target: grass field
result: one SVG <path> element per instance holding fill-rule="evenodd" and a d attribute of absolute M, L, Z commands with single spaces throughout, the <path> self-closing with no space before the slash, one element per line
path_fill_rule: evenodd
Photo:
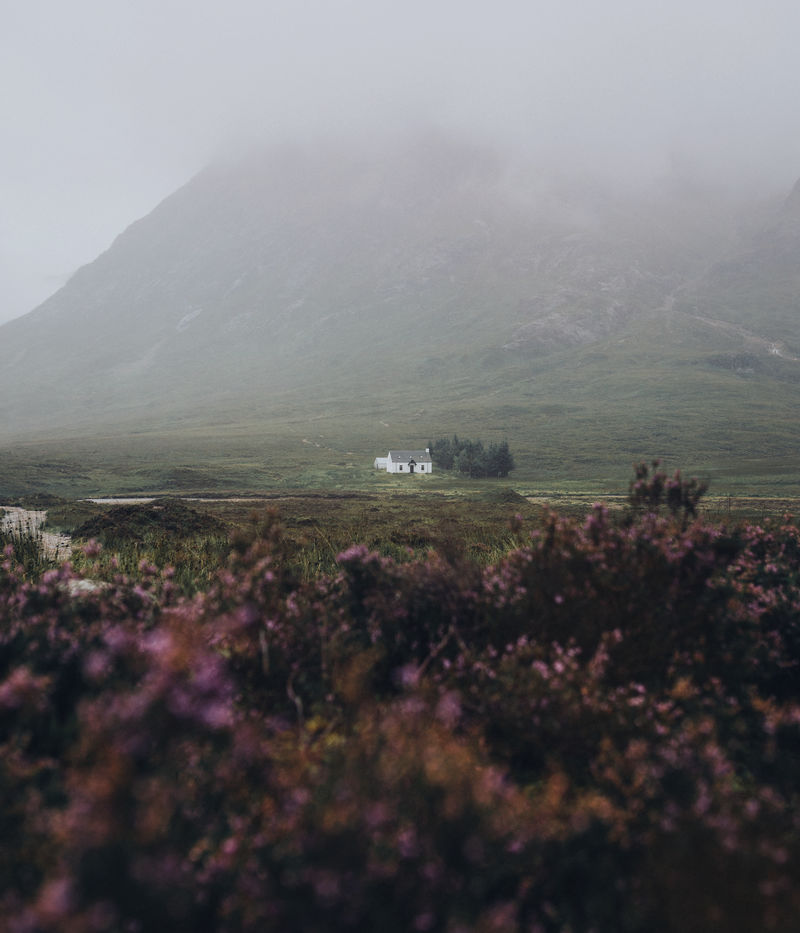
<path fill-rule="evenodd" d="M 372 469 L 372 460 L 402 439 L 407 446 L 426 446 L 429 440 L 455 432 L 443 430 L 420 435 L 411 425 L 400 425 L 391 439 L 389 429 L 382 428 L 375 441 L 366 432 L 349 438 L 346 445 L 337 440 L 341 433 L 329 425 L 324 432 L 302 432 L 286 425 L 273 425 L 274 429 L 230 427 L 210 432 L 187 433 L 147 432 L 101 437 L 19 441 L 0 450 L 0 501 L 23 495 L 47 493 L 69 498 L 132 495 L 261 495 L 290 490 L 379 492 L 407 490 L 410 478 L 393 478 Z M 508 439 L 518 467 L 502 484 L 526 496 L 573 495 L 605 496 L 626 493 L 633 463 L 659 456 L 668 472 L 680 468 L 685 475 L 697 475 L 709 484 L 712 495 L 740 497 L 800 497 L 800 476 L 797 455 L 791 451 L 746 449 L 731 452 L 726 444 L 714 458 L 706 451 L 702 456 L 642 437 L 638 444 L 632 440 L 615 454 L 587 441 L 583 448 L 573 447 L 562 431 L 562 451 L 554 451 L 556 426 L 537 429 L 537 446 L 526 440 L 530 432 L 481 432 L 480 423 L 474 431 L 458 431 L 459 435 L 489 440 Z M 439 473 L 413 479 L 415 491 L 470 493 L 482 482 Z"/>
<path fill-rule="evenodd" d="M 37 494 L 3 500 L 8 504 L 47 510 L 47 530 L 71 535 L 75 545 L 71 560 L 77 569 L 97 579 L 112 580 L 119 572 L 136 579 L 143 564 L 173 569 L 175 583 L 187 594 L 206 589 L 228 557 L 235 542 L 269 534 L 272 527 L 280 526 L 283 559 L 302 580 L 337 571 L 337 555 L 356 543 L 401 562 L 432 551 L 451 561 L 466 561 L 487 567 L 527 540 L 532 530 L 542 527 L 550 513 L 582 520 L 597 501 L 604 502 L 612 516 L 623 517 L 628 506 L 627 490 L 608 494 L 573 483 L 547 489 L 526 488 L 510 481 L 471 481 L 443 473 L 423 478 L 394 477 L 371 471 L 365 475 L 362 489 L 276 489 L 268 494 L 229 497 L 202 495 L 182 499 L 172 496 L 157 496 L 152 501 L 129 504 L 95 503 L 87 500 Z M 798 513 L 800 501 L 797 497 L 705 495 L 698 510 L 703 518 L 729 526 L 750 522 L 768 525 Z M 4 535 L 33 579 L 57 562 L 41 554 L 26 535 Z M 89 540 L 98 540 L 103 547 L 98 555 L 85 556 L 81 547 Z"/>
<path fill-rule="evenodd" d="M 633 463 L 660 457 L 667 470 L 701 477 L 718 497 L 800 497 L 798 412 L 800 381 L 768 371 L 746 374 L 707 363 L 708 352 L 720 346 L 683 345 L 693 334 L 679 340 L 664 330 L 662 356 L 652 349 L 660 342 L 637 331 L 585 349 L 553 354 L 544 359 L 507 358 L 500 368 L 473 366 L 469 380 L 431 382 L 417 392 L 401 384 L 392 394 L 380 388 L 374 398 L 354 396 L 353 387 L 339 386 L 312 398 L 308 392 L 254 400 L 252 407 L 208 412 L 200 419 L 172 419 L 162 413 L 146 423 L 121 421 L 101 434 L 87 425 L 84 433 L 53 430 L 45 435 L 0 438 L 0 500 L 29 493 L 50 493 L 65 497 L 156 494 L 260 495 L 292 490 L 380 492 L 394 488 L 392 479 L 371 469 L 374 458 L 395 447 L 415 448 L 454 434 L 489 442 L 507 441 L 517 463 L 509 487 L 527 496 L 559 494 L 602 496 L 626 493 Z M 457 478 L 435 474 L 425 478 L 425 490 L 463 489 Z"/>

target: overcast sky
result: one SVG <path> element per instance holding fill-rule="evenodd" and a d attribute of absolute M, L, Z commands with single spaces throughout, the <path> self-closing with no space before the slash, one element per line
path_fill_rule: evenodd
<path fill-rule="evenodd" d="M 732 183 L 760 184 L 770 192 L 790 187 L 800 173 L 800 2 L 791 0 L 286 0 L 0 0 L 0 322 L 29 311 L 111 244 L 114 237 L 220 153 L 257 142 L 384 133 L 420 123 L 473 133 L 522 149 L 532 158 L 602 174 L 655 178 L 677 166 Z"/>

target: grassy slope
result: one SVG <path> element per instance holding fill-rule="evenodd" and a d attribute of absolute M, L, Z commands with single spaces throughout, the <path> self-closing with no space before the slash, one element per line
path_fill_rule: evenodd
<path fill-rule="evenodd" d="M 372 459 L 393 446 L 424 446 L 428 440 L 454 433 L 487 441 L 508 440 L 518 464 L 510 483 L 523 491 L 574 489 L 605 492 L 625 490 L 632 462 L 660 456 L 667 467 L 701 475 L 721 494 L 800 495 L 796 468 L 798 449 L 796 414 L 800 405 L 800 363 L 777 359 L 734 330 L 711 325 L 684 311 L 641 319 L 619 334 L 591 344 L 538 357 L 524 351 L 486 351 L 483 335 L 471 346 L 402 378 L 400 372 L 381 380 L 368 363 L 312 370 L 300 385 L 271 393 L 254 393 L 246 402 L 226 410 L 222 404 L 182 419 L 161 408 L 148 422 L 120 420 L 101 434 L 90 430 L 22 439 L 1 451 L 0 498 L 28 491 L 47 491 L 67 496 L 122 493 L 253 492 L 285 488 L 375 489 L 393 481 L 371 469 Z M 431 489 L 453 480 L 435 476 L 426 481 Z M 733 364 L 743 355 L 755 365 L 744 370 Z"/>
<path fill-rule="evenodd" d="M 316 411 L 298 406 L 292 417 L 256 413 L 235 423 L 198 428 L 173 426 L 148 431 L 23 442 L 1 453 L 0 497 L 27 491 L 46 491 L 68 496 L 152 492 L 256 492 L 277 488 L 372 489 L 403 482 L 371 470 L 372 459 L 393 445 L 424 445 L 429 439 L 457 432 L 463 436 L 509 441 L 519 466 L 510 479 L 513 487 L 526 490 L 576 488 L 617 491 L 626 484 L 632 461 L 660 456 L 668 467 L 706 476 L 719 491 L 800 493 L 796 472 L 798 387 L 758 375 L 745 377 L 687 360 L 682 369 L 662 360 L 638 357 L 631 343 L 610 348 L 603 358 L 585 353 L 577 357 L 585 371 L 577 384 L 565 365 L 523 376 L 509 389 L 484 385 L 442 403 L 430 398 L 406 408 L 400 398 L 387 405 L 350 411 L 332 399 Z M 438 475 L 424 479 L 429 489 L 452 485 L 452 478 Z"/>

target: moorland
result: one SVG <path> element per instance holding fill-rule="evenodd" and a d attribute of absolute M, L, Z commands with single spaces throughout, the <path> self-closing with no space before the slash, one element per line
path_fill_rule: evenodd
<path fill-rule="evenodd" d="M 796 515 L 800 346 L 796 332 L 800 189 L 766 198 L 668 179 L 651 191 L 612 192 L 515 171 L 486 150 L 434 135 L 389 152 L 274 151 L 205 170 L 128 230 L 37 310 L 0 328 L 0 505 L 46 513 L 44 528 L 0 530 L 0 931 L 393 931 L 563 933 L 794 932 L 800 912 L 800 535 Z M 472 479 L 443 471 L 403 478 L 372 469 L 373 457 L 455 434 L 511 446 L 516 467 L 505 479 Z M 44 533 L 70 536 L 70 560 L 47 549 Z"/>
<path fill-rule="evenodd" d="M 779 501 L 708 500 L 702 484 L 642 464 L 627 490 L 607 506 L 563 498 L 561 512 L 488 480 L 413 487 L 394 478 L 381 490 L 278 493 L 268 498 L 207 501 L 163 497 L 122 506 L 33 495 L 18 504 L 47 511 L 50 524 L 73 534 L 73 562 L 52 564 L 24 531 L 5 533 L 0 578 L 0 831 L 0 930 L 241 930 L 622 931 L 794 931 L 799 907 L 800 810 L 798 806 L 800 531 Z"/>

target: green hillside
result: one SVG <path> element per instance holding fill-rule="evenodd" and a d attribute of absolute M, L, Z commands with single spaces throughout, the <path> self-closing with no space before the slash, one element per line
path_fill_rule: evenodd
<path fill-rule="evenodd" d="M 797 197 L 772 207 L 674 185 L 627 195 L 540 178 L 475 147 L 432 136 L 396 150 L 370 153 L 278 151 L 207 169 L 122 234 L 109 249 L 37 310 L 0 328 L 0 494 L 25 486 L 56 491 L 240 490 L 282 485 L 372 484 L 372 458 L 392 446 L 414 446 L 453 432 L 511 444 L 517 464 L 513 482 L 525 485 L 592 482 L 618 490 L 633 461 L 654 456 L 736 487 L 794 489 L 800 361 Z"/>

